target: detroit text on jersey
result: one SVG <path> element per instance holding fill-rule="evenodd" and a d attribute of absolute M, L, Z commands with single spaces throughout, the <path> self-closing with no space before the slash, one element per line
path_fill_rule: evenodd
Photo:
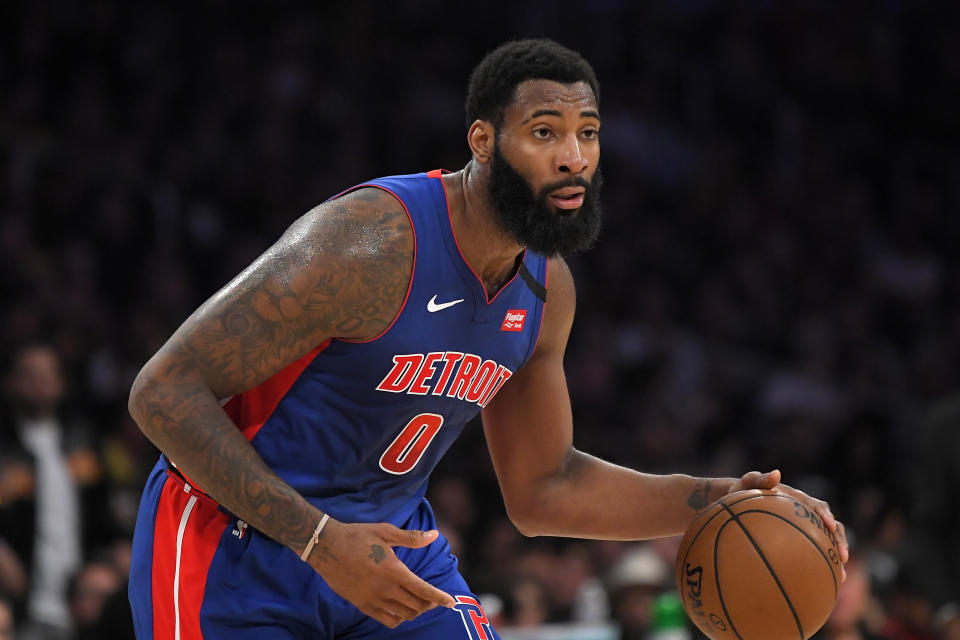
<path fill-rule="evenodd" d="M 381 391 L 419 395 L 445 395 L 452 398 L 458 398 L 477 405 L 482 408 L 486 406 L 503 385 L 514 374 L 511 370 L 491 360 L 482 358 L 474 354 L 449 351 L 423 354 L 394 355 L 392 367 L 375 389 Z"/>

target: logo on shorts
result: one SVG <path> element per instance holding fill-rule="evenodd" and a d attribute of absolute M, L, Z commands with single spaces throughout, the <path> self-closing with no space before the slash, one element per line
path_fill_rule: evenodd
<path fill-rule="evenodd" d="M 459 612 L 463 620 L 467 635 L 472 640 L 493 640 L 494 636 L 491 625 L 478 600 L 471 596 L 465 595 L 458 595 L 454 597 L 457 603 L 453 608 Z"/>
<path fill-rule="evenodd" d="M 505 331 L 518 332 L 523 331 L 527 309 L 519 310 L 511 309 L 506 312 L 504 320 L 501 327 L 501 331 Z"/>
<path fill-rule="evenodd" d="M 232 532 L 232 535 L 242 540 L 246 532 L 248 525 L 245 521 L 238 519 L 236 523 L 235 527 Z"/>

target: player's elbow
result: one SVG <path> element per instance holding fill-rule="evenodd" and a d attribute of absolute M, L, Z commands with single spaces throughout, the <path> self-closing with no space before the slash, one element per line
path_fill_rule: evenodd
<path fill-rule="evenodd" d="M 532 538 L 546 535 L 544 531 L 543 531 L 532 523 L 528 521 L 511 520 L 521 535 L 528 538 Z"/>
<path fill-rule="evenodd" d="M 539 529 L 534 520 L 526 517 L 514 514 L 508 511 L 508 516 L 515 527 L 524 537 L 536 537 L 542 535 L 542 533 Z"/>
<path fill-rule="evenodd" d="M 151 419 L 151 415 L 155 415 L 163 405 L 164 398 L 170 398 L 170 385 L 159 375 L 155 361 L 151 360 L 140 370 L 132 385 L 128 397 L 128 412 L 145 435 L 152 440 L 151 426 L 155 421 Z"/>
<path fill-rule="evenodd" d="M 526 537 L 535 537 L 549 534 L 543 511 L 535 501 L 529 499 L 521 500 L 515 498 L 505 500 L 507 514 L 511 521 L 520 533 Z"/>
<path fill-rule="evenodd" d="M 566 455 L 555 470 L 538 473 L 500 474 L 500 484 L 508 517 L 522 535 L 529 537 L 564 535 L 571 515 L 568 497 L 572 487 L 570 483 L 571 474 L 579 467 L 576 450 L 570 449 L 571 453 Z"/>
<path fill-rule="evenodd" d="M 139 372 L 132 385 L 128 397 L 128 412 L 142 430 L 145 422 L 144 418 L 146 413 L 145 409 L 148 403 L 148 399 L 154 392 L 145 368 Z"/>

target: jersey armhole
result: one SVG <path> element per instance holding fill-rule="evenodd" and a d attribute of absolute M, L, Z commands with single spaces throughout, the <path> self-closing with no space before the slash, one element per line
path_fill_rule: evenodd
<path fill-rule="evenodd" d="M 525 364 L 532 356 L 538 344 L 543 322 L 546 300 L 541 300 L 534 295 L 534 300 L 536 300 L 536 312 L 534 320 L 536 325 L 536 330 L 531 332 L 532 338 L 523 362 Z M 538 256 L 540 263 L 537 270 L 538 281 L 542 281 L 544 289 L 546 292 L 549 287 L 548 279 L 549 267 L 549 260 L 546 256 Z"/>

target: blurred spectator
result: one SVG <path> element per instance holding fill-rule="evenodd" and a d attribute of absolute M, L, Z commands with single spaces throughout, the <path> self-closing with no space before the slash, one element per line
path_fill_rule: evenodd
<path fill-rule="evenodd" d="M 846 566 L 847 578 L 839 587 L 836 606 L 821 631 L 814 636 L 819 640 L 882 640 L 887 637 L 882 633 L 885 620 L 881 604 L 872 591 L 871 581 L 866 566 L 857 555 L 853 555 Z"/>
<path fill-rule="evenodd" d="M 135 635 L 132 616 L 127 593 L 128 584 L 125 579 L 119 587 L 105 600 L 100 618 L 88 636 L 92 640 L 107 639 L 114 640 L 136 640 Z"/>
<path fill-rule="evenodd" d="M 441 478 L 431 484 L 428 497 L 436 509 L 443 514 L 443 521 L 440 526 L 459 531 L 461 535 L 467 533 L 475 523 L 475 509 L 472 490 L 467 482 L 461 477 L 452 476 Z"/>
<path fill-rule="evenodd" d="M 937 611 L 934 617 L 934 624 L 935 638 L 938 640 L 960 640 L 960 606 L 955 602 L 950 602 L 940 607 Z"/>
<path fill-rule="evenodd" d="M 594 622 L 601 618 L 605 619 L 608 613 L 608 606 L 604 599 L 599 598 L 594 589 L 599 581 L 595 578 L 596 570 L 587 544 L 581 541 L 569 541 L 555 557 L 553 574 L 548 584 L 549 595 L 557 618 L 579 622 Z"/>
<path fill-rule="evenodd" d="M 82 529 L 78 485 L 96 480 L 99 472 L 96 456 L 89 448 L 76 446 L 58 414 L 65 388 L 60 359 L 51 347 L 41 344 L 29 344 L 15 352 L 12 365 L 6 372 L 4 385 L 11 412 L 0 433 L 4 446 L 0 448 L 0 467 L 5 477 L 4 486 L 13 487 L 0 506 L 0 522 L 12 545 L 31 572 L 27 603 L 26 639 L 67 638 L 72 626 L 66 600 L 67 582 L 80 565 L 82 557 Z M 10 475 L 19 478 L 11 482 Z"/>
<path fill-rule="evenodd" d="M 478 596 L 485 614 L 489 622 L 495 629 L 499 629 L 507 625 L 507 619 L 503 600 L 500 595 L 493 593 L 483 593 Z"/>
<path fill-rule="evenodd" d="M 489 591 L 499 594 L 505 601 L 505 607 L 510 605 L 506 593 L 517 572 L 520 552 L 527 542 L 505 515 L 486 519 L 486 523 L 479 531 L 479 548 L 477 552 L 478 562 L 474 565 L 470 565 L 467 570 L 476 583 L 476 589 Z"/>
<path fill-rule="evenodd" d="M 545 624 L 551 620 L 550 603 L 546 588 L 541 580 L 531 577 L 520 577 L 510 586 L 509 603 L 506 607 L 505 616 L 509 627 L 525 628 L 534 627 Z"/>
<path fill-rule="evenodd" d="M 427 497 L 430 501 L 436 513 L 442 514 L 437 523 L 438 529 L 444 534 L 451 546 L 451 553 L 457 556 L 461 564 L 468 566 L 473 559 L 469 553 L 470 548 L 463 543 L 464 538 L 469 534 L 474 524 L 475 512 L 472 492 L 468 484 L 463 478 L 453 476 L 439 478 L 437 482 L 431 483 Z"/>
<path fill-rule="evenodd" d="M 5 595 L 21 600 L 25 595 L 28 584 L 28 578 L 25 567 L 18 556 L 4 539 L 0 536 L 0 597 Z M 2 503 L 4 493 L 0 490 L 0 505 Z"/>
<path fill-rule="evenodd" d="M 71 581 L 69 592 L 69 607 L 75 630 L 74 640 L 95 640 L 106 637 L 100 631 L 106 605 L 114 594 L 121 593 L 125 579 L 107 557 L 103 560 L 94 560 L 85 564 Z"/>
<path fill-rule="evenodd" d="M 933 605 L 920 587 L 917 573 L 923 569 L 901 566 L 893 585 L 883 599 L 887 617 L 880 635 L 891 640 L 933 640 L 934 635 L 933 624 Z"/>
<path fill-rule="evenodd" d="M 651 631 L 656 599 L 670 588 L 672 573 L 669 566 L 659 553 L 646 543 L 641 543 L 624 555 L 612 568 L 607 576 L 606 583 L 610 594 L 612 619 L 619 624 L 622 630 L 622 640 L 645 640 Z"/>
<path fill-rule="evenodd" d="M 960 601 L 960 584 L 957 579 L 960 574 L 960 549 L 956 543 L 960 525 L 960 480 L 960 395 L 953 395 L 931 406 L 925 418 L 922 431 L 918 435 L 920 446 L 917 456 L 917 472 L 912 489 L 912 505 L 917 527 L 908 533 L 922 557 L 918 559 L 926 568 L 925 579 L 928 583 L 928 592 L 936 598 L 933 603 L 936 607 L 948 601 Z"/>
<path fill-rule="evenodd" d="M 676 591 L 667 591 L 656 598 L 653 604 L 653 612 L 651 624 L 651 630 L 646 640 L 690 640 L 693 636 L 692 630 L 683 606 L 682 600 Z"/>
<path fill-rule="evenodd" d="M 0 640 L 14 640 L 14 632 L 15 624 L 13 607 L 11 602 L 2 596 L 0 596 Z"/>

